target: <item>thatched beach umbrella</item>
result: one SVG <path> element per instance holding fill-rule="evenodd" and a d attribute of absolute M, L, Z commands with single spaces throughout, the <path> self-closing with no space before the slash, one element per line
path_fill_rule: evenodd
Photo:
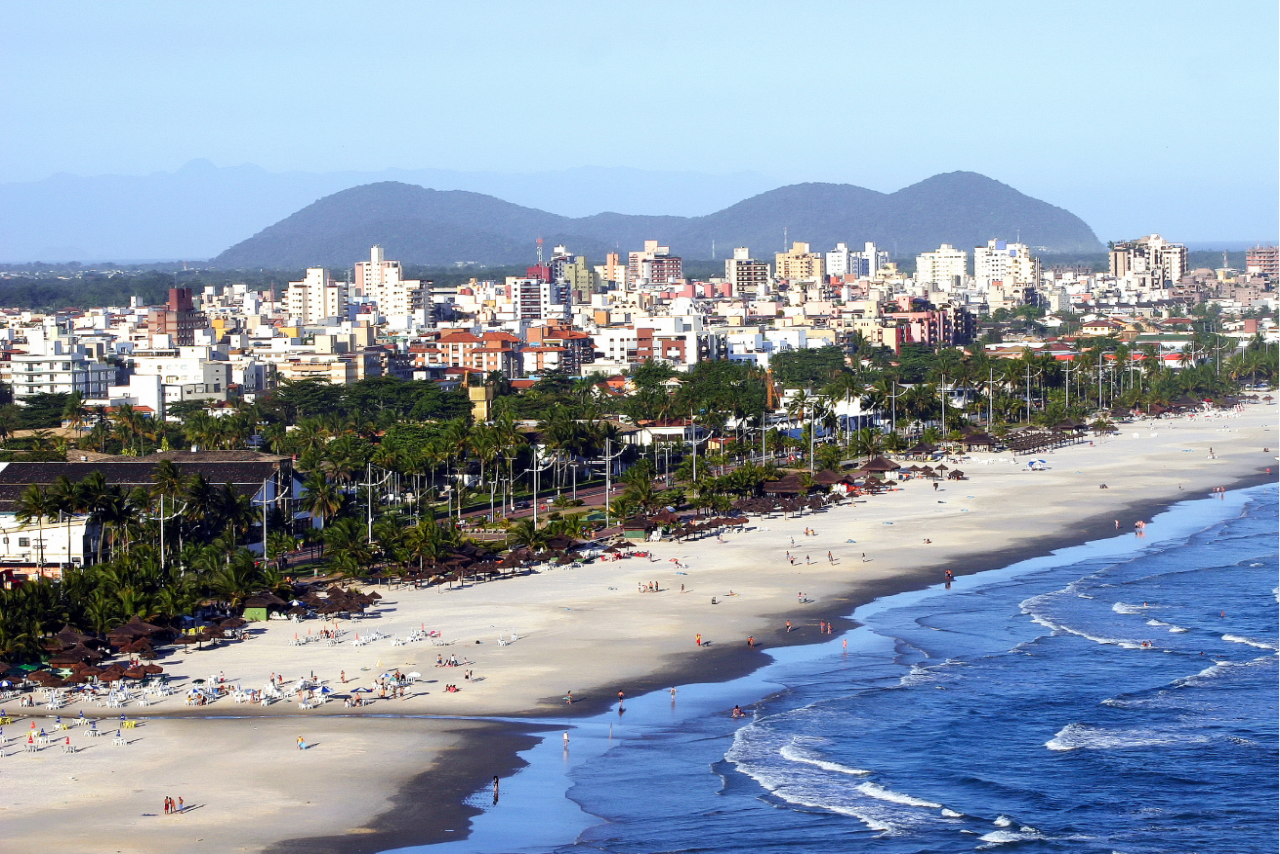
<path fill-rule="evenodd" d="M 38 670 L 31 673 L 27 676 L 28 681 L 34 682 L 44 687 L 61 687 L 64 681 L 51 671 L 45 670 Z"/>
<path fill-rule="evenodd" d="M 882 456 L 878 456 L 869 460 L 860 467 L 860 470 L 871 473 L 878 473 L 895 471 L 901 468 L 899 464 L 887 459 Z"/>

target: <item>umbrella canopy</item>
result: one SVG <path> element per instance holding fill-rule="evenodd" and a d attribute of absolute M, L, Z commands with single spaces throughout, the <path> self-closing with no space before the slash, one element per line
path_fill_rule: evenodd
<path fill-rule="evenodd" d="M 873 458 L 861 466 L 860 470 L 868 472 L 884 472 L 895 471 L 901 468 L 899 464 L 887 459 L 882 456 L 878 456 Z"/>
<path fill-rule="evenodd" d="M 230 629 L 239 628 L 247 625 L 247 621 L 238 617 L 233 617 L 223 620 L 219 624 L 222 629 Z"/>
<path fill-rule="evenodd" d="M 111 634 L 129 635 L 131 637 L 139 637 L 152 635 L 163 631 L 163 628 L 146 622 L 139 617 L 135 615 L 128 622 L 112 631 Z"/>
<path fill-rule="evenodd" d="M 64 684 L 63 680 L 51 672 L 46 670 L 40 670 L 32 673 L 27 677 L 29 680 L 45 687 L 60 687 Z"/>
<path fill-rule="evenodd" d="M 158 675 L 163 673 L 163 668 L 157 665 L 149 664 L 141 668 L 144 673 L 148 675 Z"/>

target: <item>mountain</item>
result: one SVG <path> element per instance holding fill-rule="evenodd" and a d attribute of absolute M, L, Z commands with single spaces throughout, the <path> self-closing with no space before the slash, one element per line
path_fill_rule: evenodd
<path fill-rule="evenodd" d="M 313 202 L 341 190 L 381 181 L 394 181 L 445 190 L 470 190 L 575 217 L 613 208 L 636 214 L 666 213 L 703 215 L 783 182 L 755 173 L 710 174 L 608 167 L 587 167 L 532 173 L 467 172 L 437 169 L 326 172 L 270 172 L 252 164 L 218 167 L 204 159 L 191 161 L 175 171 L 136 175 L 81 176 L 62 173 L 36 181 L 0 184 L 0 261 L 13 263 L 204 259 Z"/>
<path fill-rule="evenodd" d="M 605 252 L 639 249 L 645 239 L 656 239 L 683 257 L 702 259 L 725 256 L 736 246 L 749 246 L 757 257 L 767 258 L 784 246 L 784 239 L 809 242 L 815 251 L 827 251 L 839 241 L 858 246 L 868 239 L 897 258 L 936 248 L 943 242 L 969 250 L 992 239 L 1019 240 L 1044 252 L 1103 252 L 1103 247 L 1089 226 L 1070 212 L 1029 197 L 1004 184 L 971 172 L 941 174 L 889 194 L 844 184 L 806 183 L 770 190 L 703 217 L 643 216 L 609 213 L 573 218 L 513 204 L 483 193 L 434 190 L 397 182 L 383 182 L 347 189 L 321 199 L 217 255 L 211 263 L 221 267 L 296 268 L 308 266 L 345 267 L 366 256 L 370 245 L 382 245 L 388 256 L 407 263 L 437 266 L 469 261 L 485 265 L 533 263 L 538 236 L 548 249 L 559 243 L 599 261 Z"/>

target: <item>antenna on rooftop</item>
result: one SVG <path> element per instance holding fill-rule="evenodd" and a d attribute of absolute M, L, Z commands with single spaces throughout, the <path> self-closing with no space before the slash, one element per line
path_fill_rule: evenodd
<path fill-rule="evenodd" d="M 788 231 L 787 226 L 784 226 L 784 238 L 783 253 L 787 252 L 789 247 L 788 242 Z"/>
<path fill-rule="evenodd" d="M 540 235 L 537 239 L 537 263 L 539 267 L 543 267 L 543 239 Z"/>
<path fill-rule="evenodd" d="M 712 261 L 716 260 L 716 253 L 715 240 L 713 237 L 712 244 Z M 1225 252 L 1224 255 L 1225 258 Z"/>

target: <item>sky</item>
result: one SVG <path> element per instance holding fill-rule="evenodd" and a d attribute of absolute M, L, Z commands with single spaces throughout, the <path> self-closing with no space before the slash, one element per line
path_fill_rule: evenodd
<path fill-rule="evenodd" d="M 1267 2 L 871 2 L 439 2 L 20 2 L 0 1 L 0 123 L 0 183 L 35 181 L 59 172 L 93 175 L 172 171 L 196 157 L 227 167 L 251 162 L 272 172 L 419 169 L 530 173 L 590 166 L 721 174 L 751 171 L 783 183 L 822 181 L 851 183 L 888 192 L 947 170 L 977 171 L 1082 216 L 1104 240 L 1152 232 L 1187 241 L 1275 239 L 1279 233 L 1280 97 L 1277 3 Z"/>

